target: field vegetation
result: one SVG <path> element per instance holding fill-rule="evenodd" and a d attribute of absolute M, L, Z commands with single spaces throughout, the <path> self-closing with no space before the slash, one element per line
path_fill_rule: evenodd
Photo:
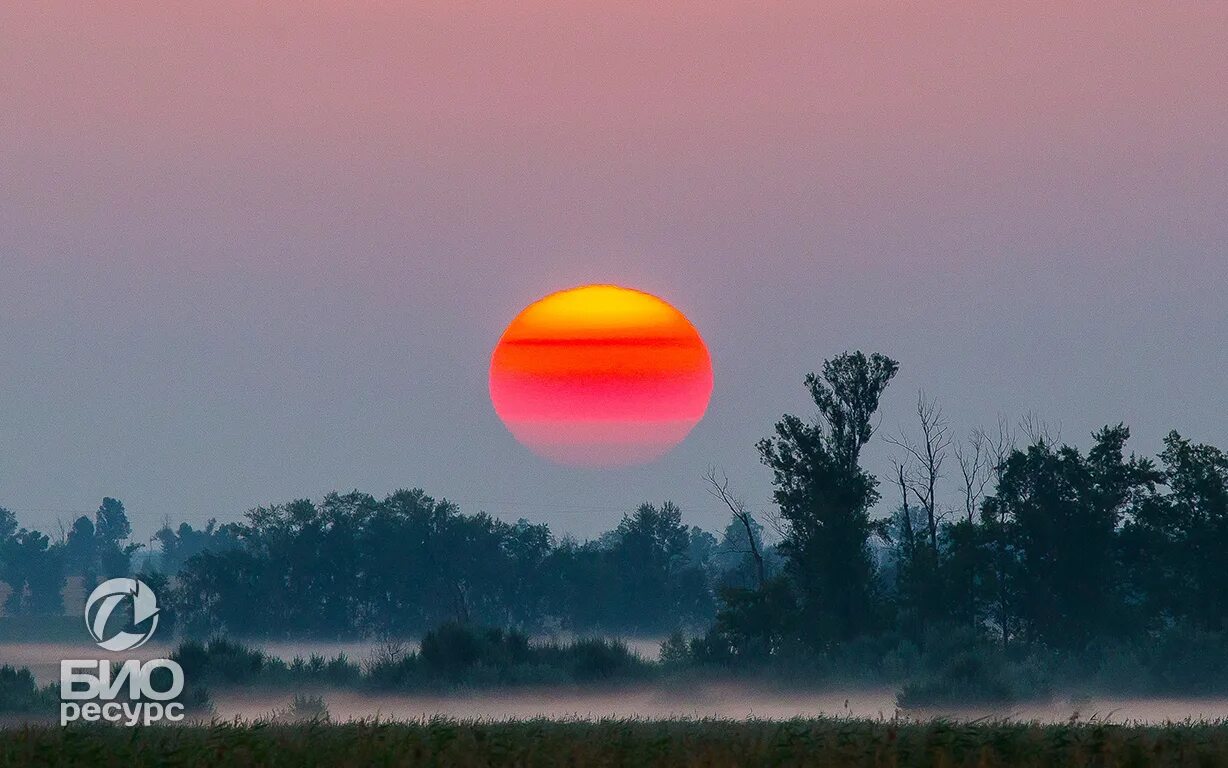
<path fill-rule="evenodd" d="M 1190 723 L 1164 726 L 1126 726 L 1091 723 L 1058 725 L 841 720 L 747 721 L 533 721 L 482 723 L 437 720 L 415 723 L 368 722 L 332 724 L 323 719 L 276 719 L 252 725 L 160 726 L 137 729 L 29 727 L 0 732 L 0 765 L 77 766 L 213 766 L 217 765 L 306 766 L 565 766 L 824 766 L 1029 768 L 1228 765 L 1228 723 Z"/>

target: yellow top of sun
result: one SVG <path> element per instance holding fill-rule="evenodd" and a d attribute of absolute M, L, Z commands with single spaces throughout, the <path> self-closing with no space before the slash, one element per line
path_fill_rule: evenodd
<path fill-rule="evenodd" d="M 600 284 L 583 286 L 553 293 L 528 306 L 513 322 L 503 339 L 548 338 L 615 335 L 628 332 L 671 335 L 691 330 L 690 324 L 679 311 L 666 302 L 650 294 L 620 286 Z"/>

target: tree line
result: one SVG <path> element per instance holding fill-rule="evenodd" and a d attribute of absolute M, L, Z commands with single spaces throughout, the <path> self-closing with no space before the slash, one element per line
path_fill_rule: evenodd
<path fill-rule="evenodd" d="M 161 627 L 175 625 L 189 635 L 204 636 L 220 633 L 242 635 L 405 636 L 451 622 L 514 627 L 532 631 L 568 630 L 651 633 L 681 626 L 697 628 L 711 622 L 721 588 L 751 585 L 753 571 L 742 525 L 730 525 L 721 537 L 683 524 L 681 511 L 674 503 L 644 504 L 625 516 L 616 528 L 588 542 L 556 537 L 545 524 L 501 521 L 485 513 L 465 514 L 454 504 L 418 489 L 397 491 L 381 499 L 357 491 L 253 509 L 241 523 L 165 526 L 156 533 L 154 553 L 141 552 L 126 540 L 130 530 L 121 502 L 106 498 L 93 519 L 82 516 L 58 542 L 39 532 L 18 528 L 12 512 L 0 510 L 0 579 L 11 586 L 4 608 L 7 614 L 56 614 L 62 612 L 61 594 L 67 576 L 80 576 L 87 590 L 103 579 L 139 571 L 160 596 Z M 763 547 L 758 526 L 753 529 L 757 547 Z"/>
<path fill-rule="evenodd" d="M 545 525 L 466 513 L 415 488 L 379 498 L 356 492 L 253 509 L 241 523 L 165 526 L 156 536 L 159 551 L 145 565 L 166 600 L 165 618 L 189 634 L 294 635 L 409 635 L 449 622 L 513 627 L 528 631 L 692 632 L 691 654 L 715 662 L 769 658 L 799 649 L 816 653 L 865 637 L 921 638 L 937 629 L 957 629 L 1000 646 L 1080 651 L 1106 640 L 1138 639 L 1173 627 L 1222 634 L 1228 617 L 1221 565 L 1228 559 L 1228 455 L 1171 432 L 1156 459 L 1128 453 L 1129 429 L 1119 423 L 1096 431 L 1087 450 L 1065 444 L 1035 420 L 958 439 L 935 402 L 919 397 L 913 430 L 885 437 L 897 459 L 885 483 L 862 466 L 862 450 L 876 434 L 878 406 L 899 366 L 887 356 L 854 352 L 833 358 L 804 380 L 816 413 L 811 419 L 785 414 L 756 449 L 772 477 L 774 513 L 750 510 L 713 470 L 706 478 L 713 495 L 730 510 L 730 522 L 719 537 L 683 523 L 680 509 L 670 502 L 641 505 L 607 533 L 585 543 L 555 536 Z M 12 513 L 0 512 L 0 578 L 12 587 L 5 610 L 12 613 L 56 612 L 64 576 L 109 577 L 126 571 L 134 550 L 121 503 L 107 498 L 93 519 L 83 517 L 58 539 L 18 527 Z M 874 516 L 884 501 L 892 514 Z"/>
<path fill-rule="evenodd" d="M 879 401 L 899 366 L 886 356 L 850 353 L 831 360 L 805 381 L 818 415 L 809 420 L 786 414 L 758 447 L 763 462 L 772 471 L 785 571 L 758 590 L 728 590 L 714 627 L 696 646 L 699 653 L 716 658 L 769 656 L 795 643 L 818 650 L 862 636 L 888 634 L 921 642 L 928 632 L 960 630 L 1001 645 L 1079 652 L 1100 642 L 1137 641 L 1151 633 L 1175 630 L 1222 634 L 1228 627 L 1228 594 L 1223 589 L 1223 564 L 1228 557 L 1228 455 L 1170 432 L 1156 460 L 1126 453 L 1130 430 L 1121 423 L 1097 431 L 1087 452 L 1062 443 L 1033 418 L 1014 431 L 1002 422 L 994 435 L 982 429 L 957 442 L 939 407 L 922 395 L 917 404 L 918 424 L 914 432 L 885 438 L 898 450 L 893 481 L 887 488 L 861 466 L 860 453 L 874 433 Z M 888 518 L 871 519 L 870 510 L 889 491 L 895 510 Z M 943 503 L 943 479 L 952 466 L 958 501 Z"/>

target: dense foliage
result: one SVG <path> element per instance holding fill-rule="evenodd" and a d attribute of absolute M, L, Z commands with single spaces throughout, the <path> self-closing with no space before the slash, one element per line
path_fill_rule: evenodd
<path fill-rule="evenodd" d="M 656 631 L 665 626 L 704 624 L 714 611 L 707 556 L 718 544 L 712 535 L 682 526 L 680 510 L 672 504 L 644 505 L 625 518 L 617 529 L 594 543 L 557 542 L 546 526 L 521 521 L 510 525 L 485 514 L 464 515 L 452 504 L 414 490 L 397 492 L 380 501 L 364 493 L 331 494 L 319 506 L 306 500 L 251 511 L 246 522 L 219 529 L 233 545 L 207 549 L 187 561 L 176 575 L 175 599 L 181 624 L 192 633 L 237 632 L 249 635 L 362 634 L 381 636 L 409 636 L 450 621 L 540 629 L 558 628 Z"/>

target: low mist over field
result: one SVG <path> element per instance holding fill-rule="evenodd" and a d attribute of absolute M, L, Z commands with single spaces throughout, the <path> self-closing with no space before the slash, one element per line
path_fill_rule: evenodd
<path fill-rule="evenodd" d="M 340 720 L 372 718 L 420 721 L 438 716 L 467 720 L 489 720 L 642 718 L 647 719 L 709 718 L 737 720 L 780 720 L 822 717 L 883 719 L 899 717 L 906 719 L 1007 720 L 1023 722 L 1066 723 L 1075 720 L 1115 723 L 1151 723 L 1228 720 L 1228 698 L 1208 699 L 1089 698 L 1062 702 L 1024 702 L 1008 706 L 935 708 L 899 710 L 893 690 L 863 691 L 792 692 L 765 690 L 732 684 L 689 686 L 679 689 L 633 688 L 611 692 L 586 692 L 549 690 L 442 696 L 371 696 L 324 690 L 311 692 L 323 699 L 330 717 Z M 217 716 L 253 720 L 267 717 L 285 708 L 291 697 L 239 693 L 217 699 Z"/>
<path fill-rule="evenodd" d="M 1153 723 L 1228 720 L 1228 697 L 1146 697 L 1066 692 L 1043 698 L 1005 703 L 901 708 L 895 688 L 860 685 L 800 686 L 779 681 L 700 681 L 668 678 L 648 684 L 615 683 L 586 688 L 574 686 L 521 687 L 510 689 L 458 689 L 445 692 L 424 691 L 410 695 L 375 691 L 361 691 L 318 684 L 257 689 L 242 684 L 219 689 L 212 695 L 212 711 L 194 713 L 191 722 L 286 719 L 296 698 L 323 704 L 300 719 L 323 718 L 340 721 L 369 719 L 415 721 L 441 717 L 463 720 L 502 721 L 544 718 L 563 720 L 668 719 L 782 720 L 817 717 L 920 720 L 941 719 L 973 721 Z M 55 682 L 61 660 L 82 652 L 78 645 L 50 643 L 0 644 L 0 660 L 30 668 L 42 683 Z M 270 655 L 288 662 L 314 654 L 329 657 L 342 654 L 364 665 L 384 652 L 370 642 L 279 641 L 256 644 Z M 8 726 L 47 721 L 52 713 L 30 713 L 25 717 L 4 716 L 0 721 Z M 172 653 L 171 647 L 150 645 L 125 656 L 152 659 Z M 652 640 L 639 641 L 644 650 L 652 650 Z"/>

